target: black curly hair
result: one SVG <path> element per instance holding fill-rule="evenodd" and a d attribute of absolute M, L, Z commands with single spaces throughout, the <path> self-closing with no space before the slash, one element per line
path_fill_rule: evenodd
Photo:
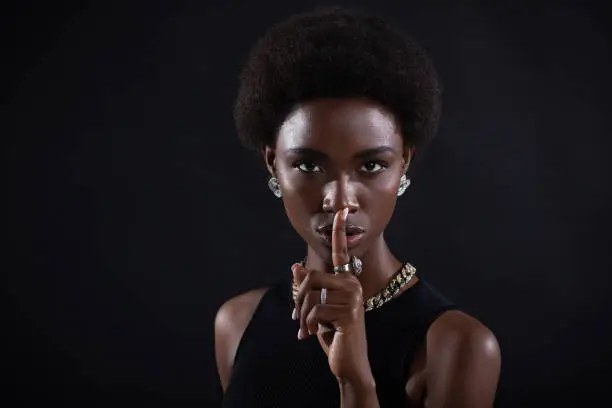
<path fill-rule="evenodd" d="M 278 129 L 287 116 L 298 104 L 320 98 L 363 97 L 379 103 L 393 113 L 401 129 L 405 145 L 419 147 L 434 137 L 440 116 L 442 87 L 432 63 L 422 48 L 412 39 L 378 16 L 338 7 L 325 7 L 311 12 L 295 15 L 273 26 L 253 47 L 241 74 L 239 88 L 234 107 L 234 117 L 239 137 L 245 146 L 258 150 L 265 146 L 274 146 Z"/>

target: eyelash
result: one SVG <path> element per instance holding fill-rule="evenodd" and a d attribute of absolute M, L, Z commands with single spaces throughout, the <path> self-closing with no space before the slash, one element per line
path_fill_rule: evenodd
<path fill-rule="evenodd" d="M 299 170 L 300 172 L 308 174 L 316 173 L 318 171 L 310 171 L 301 169 L 300 166 L 307 164 L 314 164 L 315 167 L 319 167 L 314 161 L 308 160 L 300 160 L 295 163 L 293 167 Z M 380 169 L 376 171 L 365 171 L 363 172 L 370 175 L 377 174 L 387 168 L 388 166 L 386 163 L 373 160 L 371 160 L 364 163 L 362 167 L 370 163 L 380 166 Z"/>

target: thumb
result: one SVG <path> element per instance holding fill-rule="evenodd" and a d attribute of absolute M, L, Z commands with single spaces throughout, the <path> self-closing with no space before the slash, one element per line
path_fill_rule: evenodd
<path fill-rule="evenodd" d="M 307 274 L 306 270 L 300 263 L 296 263 L 292 265 L 291 269 L 293 273 L 293 277 L 295 282 L 299 285 L 303 281 Z"/>

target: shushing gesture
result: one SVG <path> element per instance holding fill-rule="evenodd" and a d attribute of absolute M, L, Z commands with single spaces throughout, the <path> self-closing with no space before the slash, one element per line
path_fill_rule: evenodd
<path fill-rule="evenodd" d="M 309 270 L 298 263 L 292 266 L 295 282 L 299 285 L 293 318 L 300 320 L 299 339 L 303 339 L 312 334 L 316 334 L 320 344 L 327 356 L 331 372 L 340 380 L 358 384 L 370 381 L 372 376 L 367 353 L 367 344 L 364 317 L 363 294 L 361 284 L 351 272 L 339 272 L 333 275 L 323 271 Z M 350 262 L 347 245 L 346 224 L 349 209 L 345 208 L 336 213 L 333 220 L 332 239 L 332 261 L 334 267 L 346 265 Z"/>

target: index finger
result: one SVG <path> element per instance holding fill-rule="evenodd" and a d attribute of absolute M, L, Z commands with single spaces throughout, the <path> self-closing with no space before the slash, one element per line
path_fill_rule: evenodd
<path fill-rule="evenodd" d="M 332 258 L 333 266 L 339 266 L 347 264 L 350 260 L 347 247 L 346 228 L 346 222 L 349 210 L 349 208 L 345 208 L 340 210 L 335 214 L 332 229 Z"/>

